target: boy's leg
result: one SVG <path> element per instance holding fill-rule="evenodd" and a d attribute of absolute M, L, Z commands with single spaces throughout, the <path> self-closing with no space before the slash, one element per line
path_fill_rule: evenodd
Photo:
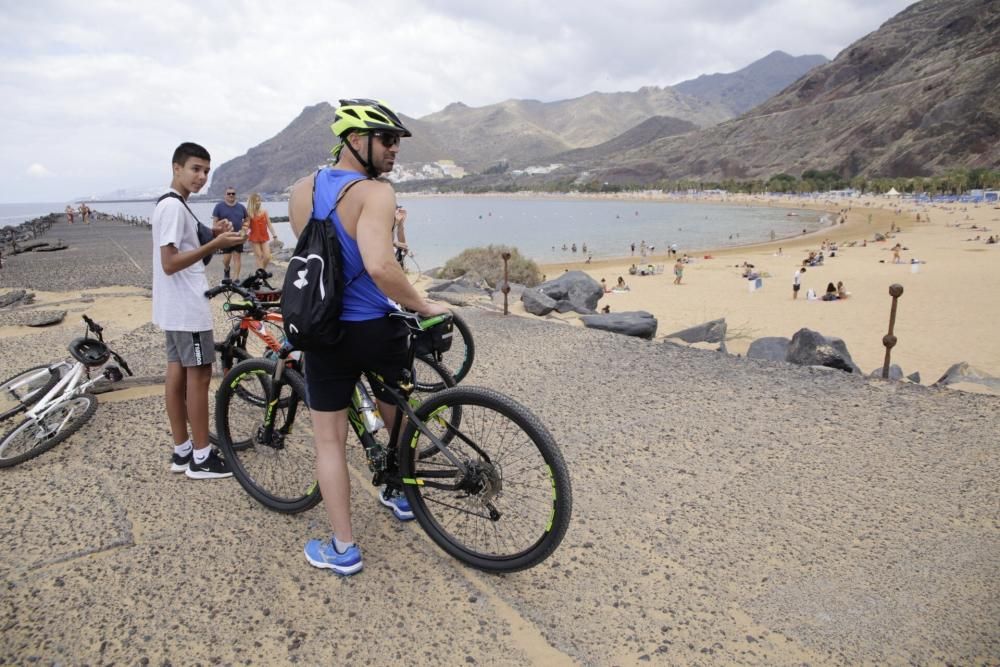
<path fill-rule="evenodd" d="M 167 367 L 165 390 L 165 402 L 172 435 L 175 447 L 188 441 L 186 397 L 186 370 L 179 361 L 169 361 Z"/>
<path fill-rule="evenodd" d="M 211 378 L 212 364 L 206 364 L 187 368 L 186 379 L 186 403 L 187 417 L 191 427 L 192 442 L 196 450 L 205 448 L 209 446 L 209 403 L 208 390 Z"/>
<path fill-rule="evenodd" d="M 333 412 L 311 410 L 314 433 L 314 442 L 316 453 L 316 471 L 324 505 L 334 534 L 340 542 L 354 542 L 350 509 L 350 480 L 346 463 L 347 409 Z"/>
<path fill-rule="evenodd" d="M 235 280 L 239 278 L 241 270 L 241 262 L 242 254 L 240 246 L 236 246 L 231 254 L 233 261 L 234 266 L 233 269 L 232 279 Z"/>

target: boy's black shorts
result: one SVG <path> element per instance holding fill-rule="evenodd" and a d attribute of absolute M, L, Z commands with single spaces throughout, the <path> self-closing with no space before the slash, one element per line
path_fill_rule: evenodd
<path fill-rule="evenodd" d="M 325 350 L 305 353 L 305 375 L 308 405 L 311 409 L 319 411 L 335 411 L 346 409 L 350 403 L 354 387 L 363 372 L 376 373 L 390 387 L 397 387 L 408 357 L 408 328 L 400 319 L 387 317 L 359 322 L 342 322 L 343 336 L 337 344 Z M 377 399 L 386 392 L 374 388 Z"/>

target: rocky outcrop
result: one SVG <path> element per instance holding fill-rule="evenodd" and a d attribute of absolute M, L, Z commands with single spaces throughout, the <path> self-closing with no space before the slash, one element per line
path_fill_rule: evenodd
<path fill-rule="evenodd" d="M 557 302 L 536 288 L 526 289 L 522 292 L 521 299 L 523 305 L 526 311 L 534 315 L 543 316 L 548 314 L 556 308 Z"/>
<path fill-rule="evenodd" d="M 600 283 L 587 274 L 581 271 L 569 271 L 554 279 L 546 282 L 539 286 L 538 290 L 558 303 L 555 307 L 560 312 L 573 311 L 583 313 L 593 313 L 596 309 L 598 303 L 604 292 Z M 559 305 L 559 301 L 568 303 Z"/>
<path fill-rule="evenodd" d="M 689 344 L 702 342 L 713 343 L 720 343 L 725 341 L 727 326 L 726 322 L 724 318 L 720 318 L 693 327 L 669 334 L 665 337 L 680 339 Z"/>
<path fill-rule="evenodd" d="M 817 332 L 804 328 L 795 333 L 790 342 L 786 356 L 786 361 L 800 365 L 819 366 L 842 370 L 851 373 L 862 373 L 852 359 L 843 340 L 838 338 L 827 337 Z"/>
<path fill-rule="evenodd" d="M 951 366 L 939 380 L 935 384 L 935 386 L 945 386 L 953 384 L 964 383 L 976 384 L 988 387 L 994 390 L 1000 391 L 1000 379 L 992 376 L 972 366 L 966 362 L 960 362 Z"/>
<path fill-rule="evenodd" d="M 763 337 L 753 341 L 749 347 L 746 356 L 747 358 L 764 359 L 774 361 L 785 361 L 790 341 L 790 339 L 783 337 Z"/>
<path fill-rule="evenodd" d="M 888 379 L 894 381 L 898 381 L 904 379 L 904 373 L 901 367 L 896 364 L 890 364 Z M 882 379 L 882 367 L 880 366 L 871 371 L 869 377 Z"/>
<path fill-rule="evenodd" d="M 580 318 L 585 327 L 603 330 L 630 336 L 642 338 L 649 340 L 655 336 L 658 323 L 656 319 L 652 314 L 645 311 L 631 311 L 628 312 L 585 315 Z"/>

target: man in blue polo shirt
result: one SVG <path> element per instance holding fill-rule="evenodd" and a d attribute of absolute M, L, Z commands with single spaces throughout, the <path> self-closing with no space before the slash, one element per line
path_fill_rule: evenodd
<path fill-rule="evenodd" d="M 213 223 L 226 219 L 231 223 L 233 231 L 241 232 L 245 239 L 248 229 L 248 213 L 246 208 L 236 201 L 236 189 L 228 185 L 225 189 L 225 197 L 223 202 L 217 203 L 212 213 Z M 235 257 L 235 273 L 232 277 L 233 280 L 238 280 L 241 268 L 241 255 L 243 251 L 242 243 L 223 249 L 224 278 L 230 279 L 230 263 Z"/>

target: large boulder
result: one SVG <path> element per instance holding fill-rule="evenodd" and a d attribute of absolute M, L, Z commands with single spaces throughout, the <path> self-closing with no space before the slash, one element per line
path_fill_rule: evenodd
<path fill-rule="evenodd" d="M 827 337 L 817 332 L 804 328 L 794 334 L 789 345 L 786 356 L 786 361 L 800 365 L 815 366 L 822 366 L 841 370 L 851 373 L 862 373 L 851 357 L 843 340 L 838 338 Z"/>
<path fill-rule="evenodd" d="M 746 356 L 747 358 L 764 359 L 774 361 L 785 361 L 790 341 L 787 337 L 763 337 L 753 341 L 749 347 Z"/>
<path fill-rule="evenodd" d="M 966 362 L 960 362 L 951 366 L 939 380 L 935 384 L 935 386 L 943 386 L 960 383 L 968 383 L 982 385 L 1000 391 L 1000 379 L 992 376 L 972 366 Z"/>
<path fill-rule="evenodd" d="M 547 296 L 556 301 L 568 301 L 574 306 L 570 309 L 579 312 L 595 313 L 598 302 L 605 292 L 600 283 L 582 271 L 568 271 L 557 278 L 541 284 L 538 289 Z"/>
<path fill-rule="evenodd" d="M 658 323 L 655 317 L 650 313 L 643 311 L 633 311 L 629 312 L 584 315 L 580 318 L 585 327 L 604 330 L 645 339 L 652 339 L 655 335 Z"/>
<path fill-rule="evenodd" d="M 720 318 L 689 328 L 668 335 L 667 338 L 677 338 L 689 343 L 698 343 L 702 342 L 713 343 L 717 343 L 724 342 L 727 329 L 727 325 L 724 318 Z"/>
<path fill-rule="evenodd" d="M 556 308 L 557 302 L 536 288 L 526 289 L 522 292 L 521 299 L 524 307 L 526 311 L 532 314 L 542 316 L 546 315 Z"/>

